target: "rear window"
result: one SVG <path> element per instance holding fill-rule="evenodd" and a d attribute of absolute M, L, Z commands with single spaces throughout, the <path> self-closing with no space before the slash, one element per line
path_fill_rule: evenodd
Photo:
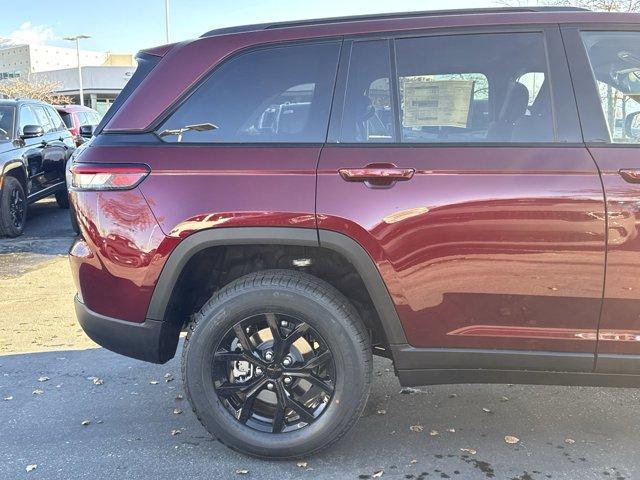
<path fill-rule="evenodd" d="M 66 113 L 60 112 L 61 117 L 63 121 L 67 128 L 73 128 L 73 125 L 72 116 L 70 113 Z"/>
<path fill-rule="evenodd" d="M 340 46 L 338 42 L 320 43 L 266 48 L 242 54 L 222 64 L 194 91 L 162 125 L 156 132 L 165 142 L 250 143 L 320 143 L 325 141 Z"/>

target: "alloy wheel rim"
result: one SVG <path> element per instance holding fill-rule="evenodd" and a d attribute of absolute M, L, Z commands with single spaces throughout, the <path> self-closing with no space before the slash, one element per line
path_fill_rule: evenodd
<path fill-rule="evenodd" d="M 22 194 L 20 190 L 16 188 L 11 192 L 9 200 L 9 211 L 14 227 L 21 228 L 23 224 L 24 218 L 24 199 Z"/>
<path fill-rule="evenodd" d="M 237 323 L 225 333 L 214 351 L 212 375 L 214 390 L 227 411 L 239 422 L 255 430 L 276 434 L 299 430 L 317 421 L 331 403 L 335 387 L 335 364 L 331 351 L 319 333 L 302 320 L 288 315 L 270 312 L 249 317 Z"/>

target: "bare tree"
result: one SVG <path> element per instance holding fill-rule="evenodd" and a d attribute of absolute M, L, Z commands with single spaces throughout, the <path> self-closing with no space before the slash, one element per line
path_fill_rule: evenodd
<path fill-rule="evenodd" d="M 43 101 L 52 104 L 67 104 L 72 103 L 72 98 L 55 93 L 60 86 L 58 83 L 38 80 L 34 81 L 30 81 L 18 78 L 19 79 L 11 79 L 0 82 L 0 97 L 9 98 L 28 98 Z"/>
<path fill-rule="evenodd" d="M 536 3 L 546 6 L 570 6 L 586 8 L 595 11 L 620 12 L 640 12 L 640 0 L 543 0 Z M 498 2 L 506 6 L 529 6 L 529 1 L 525 0 L 505 0 Z"/>

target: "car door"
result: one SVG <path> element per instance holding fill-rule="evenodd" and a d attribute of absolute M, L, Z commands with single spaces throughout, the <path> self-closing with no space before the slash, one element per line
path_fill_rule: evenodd
<path fill-rule="evenodd" d="M 26 167 L 28 179 L 28 190 L 27 195 L 31 198 L 43 189 L 41 179 L 43 171 L 43 151 L 44 147 L 43 136 L 40 137 L 28 138 L 23 139 L 24 143 L 24 150 L 23 157 Z M 24 104 L 19 107 L 18 120 L 18 134 L 21 135 L 25 126 L 30 125 L 38 125 L 44 128 L 40 120 L 37 116 L 31 105 Z"/>
<path fill-rule="evenodd" d="M 597 168 L 581 140 L 573 94 L 558 28 L 526 28 L 483 31 L 456 30 L 432 35 L 346 41 L 338 81 L 340 94 L 335 97 L 328 142 L 321 154 L 318 172 L 317 208 L 321 242 L 323 229 L 339 232 L 356 239 L 375 261 L 394 301 L 410 346 L 394 347 L 424 352 L 425 368 L 435 364 L 465 368 L 523 368 L 544 370 L 585 371 L 592 370 L 604 274 L 605 244 L 604 199 Z"/>
<path fill-rule="evenodd" d="M 47 105 L 40 105 L 35 107 L 36 115 L 41 118 L 46 127 L 43 139 L 44 144 L 41 183 L 42 187 L 51 190 L 59 190 L 65 182 L 65 165 L 73 146 L 63 122 L 55 110 L 51 107 Z"/>
<path fill-rule="evenodd" d="M 640 207 L 640 87 L 640 27 L 596 26 L 582 27 L 577 26 L 565 27 L 563 33 L 567 46 L 585 138 L 591 154 L 600 168 L 607 201 L 608 244 L 605 290 L 598 336 L 597 371 L 615 373 L 639 373 L 640 337 Z"/>

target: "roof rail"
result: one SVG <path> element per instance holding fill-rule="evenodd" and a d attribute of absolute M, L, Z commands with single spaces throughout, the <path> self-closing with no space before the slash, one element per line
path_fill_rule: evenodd
<path fill-rule="evenodd" d="M 498 13 L 526 13 L 576 11 L 589 11 L 589 9 L 579 7 L 561 6 L 546 6 L 542 7 L 508 7 L 465 9 L 437 10 L 410 12 L 385 13 L 364 15 L 337 17 L 268 23 L 252 24 L 214 29 L 203 34 L 200 38 L 224 34 L 241 33 L 251 31 L 265 30 L 292 27 L 318 25 L 334 23 L 342 23 L 360 21 L 394 19 L 451 15 L 483 14 Z"/>

